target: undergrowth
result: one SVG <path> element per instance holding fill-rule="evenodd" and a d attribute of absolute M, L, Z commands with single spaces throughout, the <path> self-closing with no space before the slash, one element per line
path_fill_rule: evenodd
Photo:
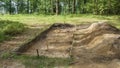
<path fill-rule="evenodd" d="M 0 21 L 0 42 L 4 41 L 4 40 L 8 39 L 14 35 L 16 35 L 22 33 L 24 31 L 25 27 L 23 24 L 15 21 L 1 20 Z"/>

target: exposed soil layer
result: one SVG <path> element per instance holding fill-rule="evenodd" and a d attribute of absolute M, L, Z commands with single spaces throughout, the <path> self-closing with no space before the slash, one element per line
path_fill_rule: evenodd
<path fill-rule="evenodd" d="M 19 52 L 23 52 L 23 53 L 23 54 L 27 54 L 37 56 L 37 51 L 38 49 L 39 55 L 42 55 L 50 57 L 65 57 L 63 58 L 67 57 L 70 57 L 70 50 L 72 46 L 73 40 L 74 31 L 76 30 L 76 26 L 78 29 L 83 29 L 88 27 L 89 26 L 88 24 L 84 25 L 77 26 L 73 25 L 67 24 L 63 24 L 55 23 L 57 24 L 53 24 L 50 28 L 46 30 L 38 36 L 37 37 L 37 38 L 33 40 L 34 41 L 27 44 L 30 45 L 26 47 L 26 46 L 22 48 L 24 49 L 19 50 Z M 22 51 L 26 51 L 24 52 Z"/>
<path fill-rule="evenodd" d="M 67 24 L 60 24 L 56 23 L 58 24 L 53 24 L 50 28 L 39 35 L 39 38 L 35 39 L 34 42 L 29 43 L 29 46 L 31 47 L 27 47 L 26 51 L 22 53 L 27 54 L 37 56 L 37 51 L 38 49 L 39 55 L 42 55 L 50 57 L 62 57 L 66 58 L 64 57 L 69 57 L 69 54 L 68 49 L 71 47 L 73 34 L 75 32 L 73 32 L 75 29 L 73 25 Z"/>
<path fill-rule="evenodd" d="M 93 66 L 98 64 L 102 62 L 103 63 L 107 61 L 113 61 L 115 59 L 119 59 L 120 57 L 120 30 L 115 27 L 110 25 L 106 23 L 100 22 L 96 23 L 90 24 L 77 25 L 63 24 L 56 23 L 58 24 L 53 24 L 50 28 L 40 34 L 37 38 L 32 41 L 34 42 L 29 42 L 27 47 L 24 48 L 19 51 L 20 53 L 34 56 L 41 55 L 51 57 L 60 57 L 64 58 L 71 57 L 74 59 L 73 62 L 71 62 L 72 65 L 76 65 L 76 66 L 80 64 L 81 65 L 86 64 L 93 63 Z M 100 68 L 98 67 L 97 67 L 95 68 Z M 113 64 L 112 62 L 111 64 Z M 86 68 L 88 68 L 87 66 Z"/>
<path fill-rule="evenodd" d="M 98 22 L 100 23 L 94 23 L 90 25 L 88 24 L 81 25 L 77 26 L 68 24 L 58 24 L 60 23 L 54 24 L 48 29 L 39 35 L 34 41 L 29 43 L 29 46 L 25 48 L 22 50 L 20 51 L 25 51 L 22 53 L 27 54 L 37 56 L 37 52 L 38 50 L 40 56 L 41 55 L 52 57 L 69 57 L 71 54 L 73 57 L 80 58 L 78 57 L 84 54 L 87 55 L 86 53 L 90 54 L 91 55 L 100 56 L 104 56 L 109 57 L 109 56 L 113 58 L 116 57 L 118 57 L 119 50 L 120 38 L 120 30 L 106 23 Z M 92 57 L 93 59 L 93 56 Z"/>
<path fill-rule="evenodd" d="M 26 29 L 25 30 L 23 33 L 18 35 L 14 36 L 10 39 L 0 43 L 0 56 L 5 53 L 11 52 L 18 48 L 20 48 L 21 45 L 27 42 L 35 37 L 37 36 L 35 35 L 38 35 L 40 31 L 45 25 L 43 26 L 38 26 L 40 27 L 36 26 L 37 27 L 30 26 Z"/>

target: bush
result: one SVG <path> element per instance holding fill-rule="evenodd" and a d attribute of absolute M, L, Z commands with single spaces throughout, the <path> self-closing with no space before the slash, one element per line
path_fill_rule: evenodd
<path fill-rule="evenodd" d="M 8 38 L 8 35 L 10 37 L 14 35 L 22 33 L 24 30 L 25 29 L 24 24 L 17 22 L 5 20 L 1 20 L 0 23 L 0 42 L 3 41 Z"/>
<path fill-rule="evenodd" d="M 6 28 L 6 25 L 13 23 L 12 21 L 4 20 L 0 20 L 0 27 L 2 30 L 5 26 Z"/>
<path fill-rule="evenodd" d="M 14 35 L 22 33 L 24 29 L 25 28 L 23 24 L 16 22 L 14 23 L 8 24 L 3 30 L 5 34 L 10 35 Z"/>

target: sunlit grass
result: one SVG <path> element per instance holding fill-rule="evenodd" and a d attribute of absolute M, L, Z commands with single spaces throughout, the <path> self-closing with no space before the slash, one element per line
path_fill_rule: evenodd
<path fill-rule="evenodd" d="M 120 16 L 115 15 L 111 16 L 107 16 L 97 15 L 85 14 L 71 15 L 58 15 L 60 16 L 52 15 L 30 15 L 24 14 L 26 15 L 17 14 L 19 15 L 0 15 L 0 19 L 5 20 L 19 21 L 19 22 L 29 25 L 45 24 L 62 23 L 67 23 L 76 24 L 87 23 L 91 23 L 99 21 L 109 21 L 109 23 L 115 25 L 116 27 L 120 27 L 120 22 L 119 24 Z"/>

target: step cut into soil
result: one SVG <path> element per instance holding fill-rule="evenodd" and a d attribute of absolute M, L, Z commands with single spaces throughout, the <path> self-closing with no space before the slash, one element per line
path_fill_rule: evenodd
<path fill-rule="evenodd" d="M 39 55 L 37 54 L 38 52 L 40 56 L 41 55 L 51 57 L 64 57 L 62 58 L 71 57 L 71 56 L 77 60 L 82 58 L 87 59 L 101 59 L 101 57 L 114 58 L 120 58 L 120 30 L 113 26 L 109 24 L 101 22 L 97 22 L 99 23 L 88 24 L 76 25 L 66 24 L 62 24 L 56 23 L 58 24 L 53 24 L 50 28 L 45 31 L 38 36 L 31 42 L 30 42 L 26 45 L 18 50 L 17 52 L 24 54 L 35 56 Z"/>

